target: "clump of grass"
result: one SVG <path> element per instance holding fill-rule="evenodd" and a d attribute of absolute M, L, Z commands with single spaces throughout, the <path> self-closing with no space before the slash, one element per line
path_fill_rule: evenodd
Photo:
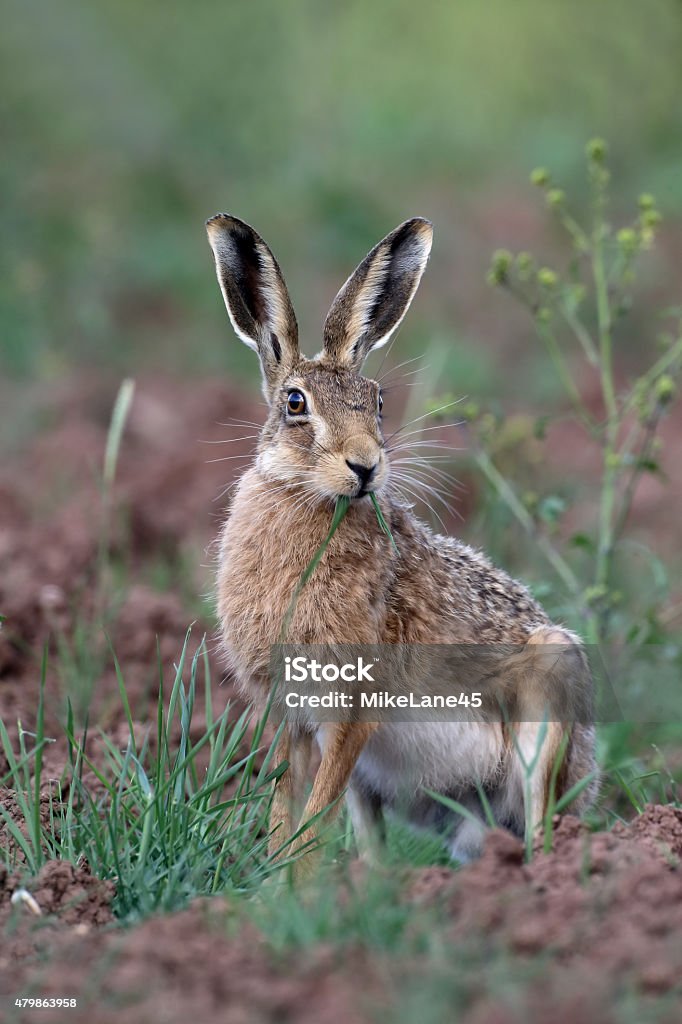
<path fill-rule="evenodd" d="M 22 819 L 15 821 L 0 807 L 5 826 L 14 841 L 15 851 L 0 849 L 0 855 L 10 867 L 23 866 L 27 874 L 34 875 L 47 858 L 86 859 L 96 876 L 116 881 L 115 911 L 120 918 L 130 919 L 178 907 L 191 898 L 220 891 L 253 892 L 266 877 L 292 861 L 285 856 L 276 862 L 268 853 L 268 823 L 273 784 L 287 766 L 273 764 L 274 744 L 263 743 L 263 725 L 246 712 L 233 720 L 230 705 L 214 716 L 209 665 L 203 642 L 187 666 L 188 633 L 169 694 L 165 693 L 161 671 L 156 720 L 140 741 L 136 738 L 132 712 L 122 672 L 114 657 L 121 703 L 129 729 L 125 750 L 121 750 L 103 732 L 104 763 L 94 762 L 89 754 L 87 728 L 77 736 L 70 705 L 64 730 L 69 746 L 69 762 L 60 782 L 49 788 L 42 769 L 42 750 L 49 741 L 44 732 L 42 685 L 34 748 L 28 751 L 24 738 L 30 735 L 20 729 L 20 750 L 17 758 L 4 726 L 0 722 L 0 739 L 10 770 L 1 782 L 14 788 Z M 197 739 L 194 714 L 202 673 L 206 723 Z M 49 792 L 49 813 L 46 818 L 40 795 Z M 83 781 L 86 768 L 96 781 L 95 787 Z"/>

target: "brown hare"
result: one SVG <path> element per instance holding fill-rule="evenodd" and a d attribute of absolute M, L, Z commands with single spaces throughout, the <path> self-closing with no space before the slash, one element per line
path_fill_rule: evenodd
<path fill-rule="evenodd" d="M 335 501 L 342 495 L 353 500 L 316 569 L 297 599 L 287 636 L 300 643 L 507 645 L 516 652 L 514 721 L 378 722 L 354 721 L 320 723 L 275 701 L 273 714 L 284 726 L 276 759 L 289 765 L 277 784 L 272 807 L 270 850 L 294 851 L 309 842 L 326 807 L 333 815 L 344 789 L 360 851 L 373 850 L 383 809 L 398 809 L 415 825 L 442 825 L 449 812 L 427 794 L 430 789 L 471 809 L 471 815 L 449 815 L 447 839 L 453 858 L 468 859 L 479 854 L 485 829 L 480 797 L 482 785 L 497 821 L 518 834 L 544 820 L 551 779 L 558 795 L 588 776 L 573 805 L 578 811 L 589 803 L 596 790 L 593 726 L 570 711 L 589 702 L 593 683 L 579 639 L 562 627 L 553 625 L 528 590 L 472 548 L 451 537 L 437 535 L 416 518 L 391 481 L 390 453 L 382 435 L 382 394 L 378 383 L 360 374 L 369 352 L 385 344 L 403 319 L 418 286 L 432 247 L 432 226 L 426 219 L 414 218 L 398 226 L 369 253 L 339 291 L 325 320 L 321 352 L 309 359 L 299 351 L 297 322 L 280 269 L 268 246 L 248 224 L 222 213 L 206 222 L 219 282 L 233 329 L 260 357 L 264 393 L 269 409 L 252 466 L 241 476 L 221 538 L 218 577 L 218 610 L 227 662 L 240 688 L 256 708 L 264 708 L 271 688 L 270 659 L 299 577 L 328 534 Z M 559 645 L 564 652 L 557 678 L 567 694 L 567 712 L 560 723 L 523 719 L 526 696 L 530 707 L 547 646 Z M 317 741 L 322 757 L 300 823 L 317 820 L 287 848 L 287 840 L 297 829 L 312 743 Z M 399 550 L 379 527 L 369 492 L 375 494 Z"/>

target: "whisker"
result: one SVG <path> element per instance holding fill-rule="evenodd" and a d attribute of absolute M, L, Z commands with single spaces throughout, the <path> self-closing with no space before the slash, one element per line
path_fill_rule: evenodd
<path fill-rule="evenodd" d="M 380 373 L 400 333 L 402 328 L 402 324 L 400 324 L 394 334 L 389 343 L 385 353 L 378 368 L 378 373 Z"/>
<path fill-rule="evenodd" d="M 427 464 L 416 462 L 412 460 L 397 460 L 391 463 L 391 467 L 396 466 L 401 466 L 414 467 L 416 471 L 422 472 L 434 480 L 439 480 L 446 484 L 454 484 L 461 487 L 461 482 L 451 474 L 445 472 L 436 467 L 431 466 Z"/>
<path fill-rule="evenodd" d="M 405 430 L 405 428 L 413 424 L 418 423 L 435 415 L 440 412 L 459 404 L 464 401 L 464 397 L 454 402 L 449 403 L 439 408 L 431 410 L 424 414 L 409 421 L 400 427 L 389 436 L 388 440 Z M 448 425 L 442 424 L 438 424 L 430 428 L 424 428 L 424 430 L 442 429 Z M 464 421 L 449 424 L 449 426 L 462 426 Z M 415 430 L 413 433 L 419 432 Z"/>
<path fill-rule="evenodd" d="M 218 422 L 218 426 L 224 427 L 229 429 L 233 426 L 251 427 L 260 430 L 262 430 L 264 423 L 260 423 L 253 421 L 243 420 L 234 418 L 236 419 L 230 419 L 226 422 Z"/>
<path fill-rule="evenodd" d="M 260 437 L 260 434 L 254 434 L 250 435 L 244 435 L 240 437 L 228 439 L 213 440 L 199 439 L 198 443 L 202 444 L 217 445 L 236 443 L 242 441 L 254 439 Z"/>
<path fill-rule="evenodd" d="M 375 377 L 375 380 L 380 383 L 393 373 L 405 366 L 406 366 L 424 359 L 424 354 L 405 360 L 390 369 L 382 376 Z M 379 372 L 381 371 L 385 357 L 384 360 L 379 368 Z M 419 372 L 419 369 L 414 372 Z"/>
<path fill-rule="evenodd" d="M 446 529 L 445 523 L 434 507 L 421 493 L 416 491 L 411 487 L 405 481 L 401 481 L 397 489 L 403 488 L 419 502 L 423 503 L 435 517 L 444 529 Z"/>
<path fill-rule="evenodd" d="M 205 460 L 205 464 L 210 464 L 217 463 L 239 459 L 251 459 L 254 453 L 248 452 L 219 458 Z"/>

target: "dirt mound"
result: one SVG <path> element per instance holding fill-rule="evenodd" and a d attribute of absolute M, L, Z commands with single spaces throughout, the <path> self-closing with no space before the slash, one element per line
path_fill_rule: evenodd
<path fill-rule="evenodd" d="M 0 864 L 0 930 L 3 940 L 0 956 L 0 992 L 21 994 L 15 985 L 28 964 L 34 970 L 42 957 L 51 956 L 72 938 L 89 936 L 93 930 L 112 923 L 114 919 L 111 907 L 115 891 L 114 883 L 93 878 L 87 864 L 74 865 L 66 861 L 54 860 L 46 863 L 35 878 L 26 881 L 18 871 L 11 874 Z"/>
<path fill-rule="evenodd" d="M 44 997 L 72 994 L 78 998 L 78 1010 L 69 1010 L 69 1021 L 89 1021 L 95 1018 L 101 1024 L 120 1022 L 122 1007 L 128 1024 L 146 1024 L 153 1019 L 168 1024 L 184 1024 L 188 1020 L 207 1022 L 229 1020 L 231 1024 L 290 1021 L 300 1024 L 316 1024 L 323 1019 L 331 1024 L 358 1024 L 366 1019 L 356 985 L 368 996 L 372 991 L 378 999 L 379 988 L 373 967 L 356 953 L 343 958 L 325 946 L 318 946 L 296 962 L 289 958 L 279 962 L 268 950 L 262 936 L 241 921 L 237 934 L 222 900 L 198 902 L 185 911 L 149 920 L 129 932 L 94 935 L 87 943 L 75 938 L 44 968 L 18 969 L 13 978 L 11 991 L 37 991 Z M 355 983 L 348 984 L 351 973 Z"/>
<path fill-rule="evenodd" d="M 7 907 L 14 892 L 24 891 L 30 894 L 30 899 L 15 899 L 14 905 L 28 907 L 28 912 L 38 916 L 54 915 L 64 924 L 75 925 L 99 926 L 113 922 L 111 906 L 115 891 L 113 882 L 100 880 L 93 877 L 87 864 L 82 863 L 77 866 L 62 860 L 53 860 L 44 864 L 35 879 L 22 882 L 20 873 L 8 874 L 5 869 L 0 869 L 0 892 L 2 896 L 2 918 L 6 919 L 13 911 Z"/>
<path fill-rule="evenodd" d="M 25 856 L 21 846 L 13 832 L 14 827 L 18 830 L 24 838 L 28 841 L 29 831 L 15 792 L 4 787 L 0 787 L 0 848 L 8 853 L 11 863 L 19 865 L 25 863 Z M 49 828 L 52 814 L 58 811 L 50 794 L 46 792 L 40 796 L 40 821 L 41 829 Z M 5 763 L 5 769 L 0 763 L 0 771 L 6 770 L 9 766 Z"/>
<path fill-rule="evenodd" d="M 35 417 L 50 426 L 0 466 L 0 612 L 6 620 L 0 631 L 0 715 L 15 740 L 17 719 L 28 730 L 35 724 L 41 655 L 47 645 L 46 735 L 59 736 L 68 694 L 77 711 L 90 704 L 90 721 L 114 733 L 124 719 L 105 628 L 120 662 L 134 714 L 141 723 L 153 718 L 158 688 L 158 658 L 167 680 L 172 680 L 189 623 L 196 622 L 188 651 L 188 662 L 205 633 L 213 644 L 214 623 L 203 608 L 197 619 L 201 595 L 211 590 L 211 554 L 205 554 L 218 530 L 226 499 L 224 493 L 243 461 L 210 462 L 227 451 L 221 442 L 254 433 L 252 428 L 224 425 L 230 418 L 254 417 L 252 403 L 229 386 L 203 381 L 191 386 L 169 380 L 139 380 L 120 451 L 110 522 L 105 527 L 101 480 L 107 430 L 117 386 L 84 376 L 34 400 Z M 45 752 L 50 775 L 58 778 L 65 764 L 64 738 Z M 106 602 L 102 603 L 102 540 L 106 527 L 110 539 Z M 250 437 L 227 446 L 230 455 L 248 456 L 254 441 Z M 219 658 L 210 658 L 214 680 L 224 677 Z M 229 686 L 224 689 L 225 700 L 235 697 Z"/>
<path fill-rule="evenodd" d="M 654 1020 L 671 1024 L 678 1019 L 682 954 L 678 936 L 682 927 L 682 873 L 678 858 L 682 810 L 652 805 L 632 826 L 618 826 L 610 833 L 590 834 L 575 817 L 557 820 L 553 850 L 525 864 L 523 846 L 506 832 L 490 833 L 482 859 L 460 871 L 435 867 L 412 872 L 404 896 L 416 914 L 435 907 L 444 926 L 439 934 L 440 968 L 461 975 L 457 1019 L 464 1024 L 539 1024 L 615 1024 L 614 1008 L 626 990 L 637 996 L 639 1009 L 649 1006 Z M 128 931 L 94 930 L 84 941 L 77 928 L 65 931 L 47 964 L 26 959 L 13 963 L 12 988 L 45 996 L 76 994 L 80 1007 L 68 1019 L 113 1022 L 125 1007 L 126 1020 L 134 1024 L 154 1019 L 174 1024 L 193 1018 L 204 1021 L 286 1021 L 308 1024 L 321 1020 L 354 1022 L 397 1018 L 407 990 L 434 968 L 427 949 L 394 963 L 377 948 L 313 946 L 276 953 L 263 935 L 222 899 L 199 901 L 178 914 L 154 918 Z M 69 866 L 48 864 L 30 892 L 68 920 L 63 892 L 103 892 L 104 922 L 110 890 Z M 504 964 L 509 978 L 502 988 L 493 970 L 488 978 L 487 964 Z M 352 888 L 360 892 L 367 871 L 352 871 Z M 101 924 L 97 915 L 78 919 Z"/>
<path fill-rule="evenodd" d="M 536 852 L 532 861 L 525 864 L 523 846 L 507 832 L 491 832 L 481 859 L 454 878 L 442 869 L 427 869 L 416 876 L 411 896 L 422 902 L 445 901 L 450 919 L 450 936 L 456 945 L 490 938 L 522 957 L 550 957 L 562 964 L 562 973 L 544 982 L 554 987 L 571 977 L 575 991 L 611 991 L 619 978 L 628 977 L 629 983 L 643 992 L 668 993 L 678 989 L 682 975 L 682 870 L 681 866 L 682 810 L 667 806 L 651 806 L 629 826 L 618 824 L 612 832 L 591 834 L 579 820 L 570 816 L 557 820 L 552 853 Z"/>

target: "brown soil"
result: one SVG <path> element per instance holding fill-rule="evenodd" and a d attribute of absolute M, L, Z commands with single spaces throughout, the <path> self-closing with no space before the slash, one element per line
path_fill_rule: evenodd
<path fill-rule="evenodd" d="M 112 506 L 111 549 L 116 571 L 131 582 L 119 592 L 108 574 L 107 603 L 98 602 L 98 558 L 103 516 L 99 481 L 109 418 L 116 388 L 84 377 L 46 398 L 34 397 L 35 416 L 51 426 L 0 467 L 0 610 L 7 620 L 0 634 L 0 715 L 14 733 L 18 718 L 29 729 L 35 721 L 42 649 L 47 642 L 49 653 L 46 692 L 46 733 L 55 736 L 68 691 L 76 703 L 88 695 L 74 692 L 68 674 L 90 677 L 96 721 L 114 734 L 124 721 L 112 661 L 101 626 L 105 625 L 122 668 L 134 715 L 144 727 L 158 695 L 157 644 L 166 679 L 171 679 L 189 623 L 198 616 L 181 595 L 209 593 L 211 585 L 211 544 L 227 499 L 215 500 L 233 478 L 235 462 L 209 464 L 208 459 L 251 451 L 253 441 L 227 445 L 208 444 L 254 432 L 248 428 L 219 426 L 223 420 L 253 416 L 253 407 L 224 386 L 205 383 L 195 389 L 164 381 L 138 383 L 120 455 Z M 194 627 L 188 653 L 192 654 L 205 632 L 212 647 L 214 625 L 207 605 Z M 60 776 L 66 748 L 58 743 L 47 748 L 47 775 Z M 161 566 L 169 585 L 154 587 L 153 574 Z M 223 668 L 212 658 L 213 677 L 220 682 Z M 225 686 L 225 700 L 235 695 Z"/>
<path fill-rule="evenodd" d="M 460 1020 L 466 1024 L 515 1024 L 519 1021 L 612 1023 L 612 1008 L 625 986 L 660 1010 L 659 1021 L 679 1021 L 682 968 L 682 869 L 682 810 L 651 805 L 634 825 L 591 836 L 575 817 L 557 821 L 553 853 L 536 852 L 531 864 L 525 864 L 521 845 L 506 833 L 491 833 L 481 860 L 457 873 L 444 867 L 407 871 L 403 898 L 413 905 L 415 916 L 438 907 L 446 963 L 463 976 L 465 995 Z M 0 958 L 0 988 L 10 994 L 77 997 L 80 1006 L 67 1019 L 112 1022 L 124 1011 L 127 1022 L 244 1021 L 360 1021 L 395 1018 L 406 989 L 435 967 L 424 953 L 396 964 L 376 950 L 353 948 L 337 951 L 325 945 L 274 953 L 266 938 L 225 900 L 199 901 L 181 913 L 155 918 L 127 931 L 98 928 L 111 922 L 112 885 L 93 880 L 87 869 L 51 861 L 28 888 L 46 916 L 37 919 L 25 904 L 9 908 L 13 879 L 0 877 L 0 921 L 14 923 L 11 938 Z M 497 993 L 480 969 L 504 949 L 512 979 L 510 994 Z M 366 871 L 353 870 L 353 889 L 362 891 Z M 462 962 L 473 957 L 476 966 L 462 971 Z M 514 981 L 526 977 L 524 988 L 515 992 Z"/>
<path fill-rule="evenodd" d="M 8 618 L 0 634 L 0 715 L 15 738 L 17 718 L 29 730 L 35 725 L 41 650 L 47 644 L 46 733 L 56 737 L 69 685 L 69 658 L 91 674 L 95 720 L 123 747 L 128 734 L 107 646 L 91 643 L 85 663 L 75 638 L 94 634 L 103 616 L 124 673 L 137 728 L 144 732 L 157 697 L 156 643 L 167 678 L 178 658 L 188 622 L 198 617 L 190 649 L 215 628 L 208 610 L 191 597 L 211 589 L 211 545 L 226 499 L 215 500 L 233 478 L 242 460 L 212 463 L 206 460 L 250 452 L 254 441 L 206 445 L 254 432 L 248 427 L 219 425 L 230 419 L 259 419 L 252 400 L 224 384 L 142 380 L 138 385 L 121 453 L 114 496 L 111 544 L 116 570 L 129 581 L 103 606 L 98 604 L 98 552 L 103 520 L 99 479 L 114 387 L 83 377 L 55 393 L 27 397 L 46 429 L 0 466 L 0 612 Z M 525 864 L 519 844 L 506 834 L 492 833 L 481 861 L 457 873 L 443 867 L 407 872 L 404 892 L 416 914 L 438 912 L 442 918 L 441 952 L 452 974 L 463 975 L 460 1020 L 466 1024 L 572 1023 L 612 1024 L 614 1000 L 631 990 L 660 1009 L 657 1021 L 679 1021 L 679 980 L 682 976 L 682 811 L 652 806 L 630 826 L 590 836 L 572 817 L 557 822 L 554 851 Z M 27 901 L 9 902 L 21 881 L 19 873 L 0 872 L 0 992 L 10 995 L 78 996 L 77 1011 L 16 1011 L 15 1020 L 115 1021 L 212 1022 L 348 1022 L 399 1018 L 406 984 L 416 985 L 434 967 L 426 950 L 399 964 L 377 950 L 318 946 L 275 953 L 264 936 L 223 900 L 197 903 L 177 914 L 155 918 L 125 931 L 112 926 L 113 885 L 93 878 L 87 866 L 50 862 L 26 886 L 42 913 L 36 917 Z M 513 979 L 526 978 L 523 988 L 508 997 L 483 967 L 503 950 Z M 45 749 L 46 780 L 60 778 L 67 755 L 63 739 Z M 13 820 L 20 817 L 13 794 L 2 789 L 0 801 Z M 14 840 L 0 820 L 0 843 L 13 849 Z M 219 660 L 211 653 L 214 678 L 223 678 Z M 354 885 L 363 885 L 364 870 L 354 866 Z M 102 749 L 93 739 L 89 754 L 97 761 Z M 228 680 L 221 691 L 227 701 L 235 696 Z M 0 781 L 7 769 L 0 753 Z M 50 814 L 47 792 L 41 813 Z"/>

